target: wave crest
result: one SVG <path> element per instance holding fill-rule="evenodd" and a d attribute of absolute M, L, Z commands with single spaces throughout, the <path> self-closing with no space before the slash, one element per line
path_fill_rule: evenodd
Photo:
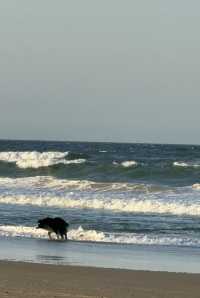
<path fill-rule="evenodd" d="M 42 167 L 47 167 L 59 164 L 63 164 L 67 165 L 70 164 L 78 164 L 83 163 L 87 160 L 83 158 L 80 158 L 72 160 L 67 160 L 65 159 L 69 152 L 60 152 L 56 151 L 52 152 L 41 152 L 33 151 L 15 152 L 9 151 L 11 152 L 0 152 L 0 161 L 16 163 L 16 165 L 20 168 L 26 169 L 27 168 L 32 168 L 36 169 Z"/>
<path fill-rule="evenodd" d="M 51 176 L 32 176 L 34 177 L 14 178 L 0 177 L 0 188 L 4 189 L 5 188 L 12 190 L 14 195 L 16 190 L 17 189 L 25 188 L 29 190 L 33 188 L 40 189 L 41 193 L 44 190 L 50 189 L 51 191 L 64 190 L 88 190 L 105 192 L 108 191 L 125 191 L 127 192 L 134 191 L 147 193 L 152 192 L 156 192 L 165 191 L 169 189 L 168 187 L 156 185 L 137 183 L 113 182 L 97 182 L 90 180 L 80 180 L 62 179 L 58 179 Z"/>
<path fill-rule="evenodd" d="M 198 163 L 187 162 L 175 161 L 177 162 L 173 162 L 173 166 L 177 167 L 190 168 L 188 167 L 196 168 L 200 167 L 200 164 Z"/>
<path fill-rule="evenodd" d="M 10 196 L 5 194 L 0 196 L 0 203 L 6 204 L 21 205 L 34 205 L 43 207 L 44 206 L 62 208 L 94 209 L 100 209 L 105 210 L 111 212 L 121 212 L 155 214 L 166 214 L 179 215 L 200 216 L 200 206 L 198 202 L 187 203 L 183 201 L 168 201 L 149 199 L 140 199 L 136 198 L 130 199 L 114 199 L 107 197 L 97 196 L 91 199 L 90 197 L 74 198 L 72 191 L 71 195 L 69 192 L 68 196 L 53 196 L 43 195 L 39 196 L 29 195 L 20 195 Z"/>
<path fill-rule="evenodd" d="M 200 190 L 200 183 L 196 183 L 192 185 L 192 188 L 198 190 Z"/>
<path fill-rule="evenodd" d="M 128 161 L 124 161 L 120 163 L 116 161 L 113 161 L 113 165 L 119 165 L 125 168 L 134 167 L 135 167 L 139 164 L 135 161 L 133 160 L 126 160 Z"/>

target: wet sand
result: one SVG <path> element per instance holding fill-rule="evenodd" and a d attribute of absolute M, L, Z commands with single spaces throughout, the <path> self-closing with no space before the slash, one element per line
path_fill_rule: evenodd
<path fill-rule="evenodd" d="M 25 298 L 34 297 L 47 297 L 90 298 L 94 297 L 105 298 L 124 298 L 128 297 L 143 298 L 155 298 L 159 297 L 166 298 L 172 298 L 176 297 L 187 298 L 200 297 L 200 274 L 173 273 L 163 272 L 154 272 L 116 269 L 110 269 L 83 267 L 39 264 L 18 262 L 14 262 L 0 261 L 0 298 L 9 297 Z"/>

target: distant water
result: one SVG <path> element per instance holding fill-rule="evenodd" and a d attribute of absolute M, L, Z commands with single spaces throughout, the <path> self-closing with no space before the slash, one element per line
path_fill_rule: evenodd
<path fill-rule="evenodd" d="M 45 231 L 35 229 L 38 219 L 45 216 L 60 216 L 66 219 L 70 224 L 69 238 L 73 240 L 129 244 L 162 245 L 175 246 L 200 247 L 200 146 L 178 145 L 130 144 L 71 142 L 10 141 L 0 141 L 0 237 L 47 238 Z"/>

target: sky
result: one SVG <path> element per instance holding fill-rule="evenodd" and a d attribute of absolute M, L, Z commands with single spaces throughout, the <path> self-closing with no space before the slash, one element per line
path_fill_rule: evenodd
<path fill-rule="evenodd" d="M 47 0 L 9 0 L 0 2 L 0 139 L 26 139 L 88 141 L 138 142 L 200 144 L 200 39 L 199 35 L 200 21 L 200 1 L 188 0 L 133 0 L 129 1 L 107 0 L 78 0 L 74 1 L 62 0 L 57 1 Z"/>

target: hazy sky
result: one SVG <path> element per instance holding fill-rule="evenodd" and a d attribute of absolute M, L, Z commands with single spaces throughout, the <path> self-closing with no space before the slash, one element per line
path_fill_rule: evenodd
<path fill-rule="evenodd" d="M 0 138 L 105 141 L 142 142 L 187 143 L 200 144 L 200 38 L 199 32 L 200 24 L 200 2 L 193 0 L 150 0 L 125 1 L 109 0 L 77 0 L 72 1 L 62 0 L 57 1 L 47 0 L 8 0 L 0 2 Z"/>

